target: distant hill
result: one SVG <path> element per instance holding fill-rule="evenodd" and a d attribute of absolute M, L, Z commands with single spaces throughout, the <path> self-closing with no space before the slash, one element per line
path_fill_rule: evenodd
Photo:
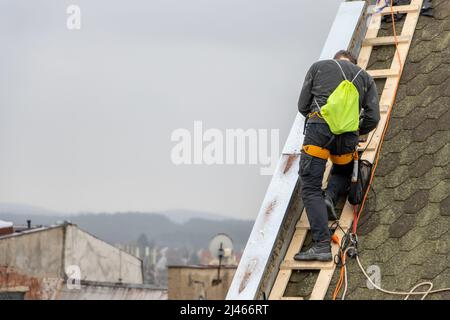
<path fill-rule="evenodd" d="M 0 215 L 5 214 L 12 214 L 24 216 L 32 216 L 37 215 L 48 216 L 52 216 L 60 215 L 60 213 L 56 211 L 49 210 L 44 208 L 23 204 L 12 203 L 8 203 L 2 202 L 4 203 L 0 203 Z"/>
<path fill-rule="evenodd" d="M 85 214 L 91 214 L 81 212 L 68 214 L 46 209 L 41 207 L 24 204 L 10 203 L 0 202 L 0 215 L 5 214 L 12 214 L 24 216 L 60 216 L 64 217 L 71 216 L 75 216 Z M 198 218 L 217 221 L 231 219 L 228 217 L 207 212 L 198 211 L 181 209 L 174 209 L 172 210 L 161 211 L 156 213 L 149 212 L 144 214 L 159 214 L 167 217 L 174 222 L 180 223 L 184 223 L 191 219 Z"/>
<path fill-rule="evenodd" d="M 13 222 L 17 224 L 26 224 L 26 219 L 31 219 L 33 225 L 50 225 L 58 221 L 69 220 L 94 235 L 112 244 L 134 242 L 141 234 L 145 234 L 149 241 L 154 241 L 158 246 L 179 247 L 188 247 L 194 249 L 207 248 L 210 239 L 216 234 L 222 232 L 232 236 L 236 250 L 244 249 L 254 221 L 233 219 L 206 213 L 196 213 L 192 211 L 169 211 L 162 213 L 139 213 L 135 212 L 111 214 L 107 213 L 97 213 L 66 215 L 56 215 L 43 209 L 42 214 L 32 214 L 30 210 L 26 213 L 8 212 L 4 206 L 0 205 L 0 219 Z M 38 209 L 32 212 L 39 212 Z"/>
<path fill-rule="evenodd" d="M 203 219 L 217 221 L 230 219 L 230 217 L 228 217 L 220 215 L 203 212 L 188 210 L 183 210 L 179 209 L 181 210 L 171 210 L 159 212 L 157 213 L 167 217 L 173 221 L 179 223 L 184 223 L 192 219 L 198 218 Z"/>

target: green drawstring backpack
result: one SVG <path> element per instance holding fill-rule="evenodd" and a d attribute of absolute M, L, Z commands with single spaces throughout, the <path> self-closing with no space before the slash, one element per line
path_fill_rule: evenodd
<path fill-rule="evenodd" d="M 320 108 L 316 100 L 314 99 L 315 103 L 319 107 L 320 113 L 323 118 L 329 126 L 331 132 L 336 135 L 348 132 L 353 132 L 359 130 L 359 92 L 353 83 L 354 81 L 362 70 L 361 68 L 352 81 L 347 80 L 347 78 L 340 64 L 335 60 L 333 60 L 339 67 L 345 80 L 343 80 L 327 99 L 327 103 Z"/>

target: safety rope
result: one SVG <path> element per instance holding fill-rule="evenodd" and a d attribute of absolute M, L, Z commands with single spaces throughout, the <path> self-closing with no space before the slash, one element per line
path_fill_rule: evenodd
<path fill-rule="evenodd" d="M 344 283 L 344 290 L 341 299 L 344 300 L 348 289 L 348 281 L 346 260 L 349 251 L 353 250 L 359 267 L 363 274 L 368 280 L 374 288 L 384 293 L 394 295 L 406 295 L 405 300 L 409 299 L 410 295 L 422 295 L 421 301 L 423 300 L 430 294 L 450 291 L 450 288 L 446 288 L 433 290 L 433 282 L 425 281 L 417 284 L 408 292 L 386 290 L 375 284 L 365 270 L 360 261 L 356 246 L 348 245 L 347 247 L 343 247 L 344 238 L 348 238 L 348 230 L 343 237 L 338 254 L 341 267 L 340 275 L 335 289 L 332 296 L 335 301 Z M 387 120 L 380 139 L 379 147 L 377 151 L 372 171 L 370 177 L 367 189 L 358 211 L 357 206 L 353 206 L 354 214 L 352 233 L 356 238 L 358 222 L 365 205 L 372 183 L 381 152 L 381 148 L 387 131 L 392 110 L 390 107 L 387 114 Z M 393 0 L 390 0 L 390 6 L 392 26 L 396 50 L 399 66 L 399 75 L 402 75 L 403 66 L 398 48 L 398 39 L 396 29 L 394 12 L 393 7 Z M 396 85 L 391 103 L 392 107 L 396 99 L 399 84 L 399 80 Z M 418 292 L 414 291 L 425 285 L 429 286 L 428 290 Z"/>

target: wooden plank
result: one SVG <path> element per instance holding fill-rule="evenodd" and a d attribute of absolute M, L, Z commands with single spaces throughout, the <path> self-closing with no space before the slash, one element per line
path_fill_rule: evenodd
<path fill-rule="evenodd" d="M 269 296 L 269 300 L 278 300 L 282 299 L 283 296 L 290 278 L 292 273 L 292 270 L 281 270 L 279 273 Z"/>
<path fill-rule="evenodd" d="M 398 82 L 400 78 L 398 77 L 390 77 L 392 78 L 387 78 L 380 99 L 380 105 L 385 105 L 387 106 L 386 113 L 391 109 L 393 102 L 393 97 L 394 97 Z"/>
<path fill-rule="evenodd" d="M 393 36 L 385 36 L 387 37 L 382 37 L 366 38 L 363 42 L 362 46 L 376 46 L 391 45 L 395 45 L 395 37 Z M 397 39 L 398 43 L 403 43 L 411 41 L 411 36 L 398 36 Z"/>
<path fill-rule="evenodd" d="M 393 6 L 392 8 L 395 14 L 396 13 L 410 13 L 419 12 L 421 7 L 414 4 L 413 5 L 413 1 L 412 0 L 410 5 L 403 5 Z M 383 15 L 387 15 L 391 14 L 391 7 L 386 7 L 379 13 L 377 13 Z"/>
<path fill-rule="evenodd" d="M 344 231 L 348 230 L 351 226 L 353 221 L 353 205 L 351 205 L 347 200 L 342 211 L 341 217 L 339 221 L 341 227 Z M 340 240 L 343 235 L 344 235 L 341 229 L 336 229 L 336 234 L 339 238 Z"/>
<path fill-rule="evenodd" d="M 415 31 L 418 21 L 420 14 L 420 9 L 416 12 L 412 12 L 406 16 L 400 36 L 409 35 L 413 35 Z M 406 62 L 407 55 L 412 41 L 406 43 L 402 43 L 398 45 L 398 51 L 400 55 L 402 62 L 403 67 Z M 412 0 L 410 5 L 414 5 L 420 8 L 422 7 L 423 0 Z M 392 60 L 391 68 L 399 69 L 400 67 L 399 62 L 397 58 Z"/>
<path fill-rule="evenodd" d="M 366 147 L 367 147 L 366 151 L 373 151 L 377 150 L 379 145 L 380 139 L 385 127 L 387 120 L 388 119 L 387 114 L 383 114 L 380 119 L 380 121 L 377 127 L 373 132 L 373 137 L 372 139 Z"/>
<path fill-rule="evenodd" d="M 285 256 L 285 259 L 293 259 L 296 253 L 300 252 L 299 251 L 302 247 L 306 237 L 308 230 L 309 229 L 297 229 L 295 232 Z"/>
<path fill-rule="evenodd" d="M 376 129 L 370 133 L 369 138 L 366 142 L 359 145 L 358 147 L 358 151 L 376 151 L 378 148 L 379 141 L 382 134 L 387 121 L 387 115 L 388 117 L 387 111 L 383 113 L 381 113 L 380 121 Z M 394 79 L 390 80 L 393 81 L 397 81 Z M 384 93 L 386 89 L 382 92 Z M 363 157 L 364 159 L 364 154 Z"/>
<path fill-rule="evenodd" d="M 397 69 L 379 69 L 375 70 L 367 70 L 367 73 L 370 75 L 375 79 L 379 78 L 398 77 L 399 75 L 399 70 Z"/>
<path fill-rule="evenodd" d="M 306 210 L 303 210 L 302 214 L 299 220 L 296 225 L 296 228 L 302 228 L 309 229 L 310 227 L 309 221 L 308 221 L 307 217 Z"/>
<path fill-rule="evenodd" d="M 397 77 L 387 78 L 380 100 L 380 105 L 387 106 L 386 113 L 393 107 L 395 97 L 401 74 Z M 373 163 L 377 154 L 374 151 L 378 149 L 379 140 L 387 122 L 387 119 L 383 113 L 376 131 L 376 137 L 374 137 L 374 141 L 370 147 L 372 152 L 366 152 L 362 158 Z M 404 36 L 411 37 L 411 40 L 414 33 L 420 14 L 419 10 L 416 12 L 412 12 L 407 14 L 400 36 Z M 398 54 L 400 55 L 401 65 L 405 65 L 411 42 L 412 41 L 403 43 L 399 43 L 397 47 L 399 53 L 395 52 L 391 66 L 391 70 L 400 70 L 400 63 L 398 58 Z M 422 6 L 423 0 L 412 0 L 410 5 L 420 7 Z"/>
<path fill-rule="evenodd" d="M 322 300 L 325 298 L 326 292 L 327 292 L 333 276 L 335 271 L 335 266 L 334 268 L 326 269 L 320 271 L 314 287 L 311 294 L 310 299 L 311 300 Z"/>
<path fill-rule="evenodd" d="M 300 261 L 290 260 L 286 260 L 281 264 L 280 269 L 283 270 L 314 270 L 329 269 L 333 267 L 334 263 L 333 261 L 328 262 L 314 261 Z"/>
<path fill-rule="evenodd" d="M 361 145 L 363 146 L 358 146 L 358 147 L 357 151 L 360 152 L 375 151 L 376 149 L 376 147 L 365 145 Z"/>
<path fill-rule="evenodd" d="M 269 299 L 272 300 L 278 300 L 282 299 L 282 297 L 289 281 L 291 274 L 292 270 L 279 270 L 278 274 L 273 287 L 270 294 Z M 287 251 L 285 257 L 293 257 L 300 249 L 303 245 L 308 231 L 305 227 L 303 230 L 296 230 L 292 238 Z M 298 223 L 299 224 L 309 224 L 307 218 L 306 212 L 304 209 Z"/>
<path fill-rule="evenodd" d="M 372 15 L 370 19 L 369 25 L 366 34 L 366 38 L 372 38 L 376 37 L 379 31 L 381 24 L 381 15 Z M 358 59 L 358 64 L 361 68 L 366 69 L 372 52 L 373 47 L 371 46 L 363 46 L 360 51 L 360 53 Z"/>
<path fill-rule="evenodd" d="M 281 297 L 280 300 L 304 300 L 304 298 L 302 297 Z"/>
<path fill-rule="evenodd" d="M 389 111 L 390 107 L 390 105 L 380 105 L 380 112 L 381 114 L 386 113 Z"/>
<path fill-rule="evenodd" d="M 299 221 L 296 226 L 296 229 L 300 229 L 298 230 L 304 229 L 308 230 L 310 229 L 310 225 L 308 220 L 304 221 L 303 222 L 299 220 Z M 328 224 L 329 227 L 331 227 L 336 223 L 333 221 L 329 221 Z"/>
<path fill-rule="evenodd" d="M 367 137 L 364 141 L 360 142 L 359 141 L 358 147 L 358 151 L 363 151 L 371 141 L 373 139 L 373 135 L 374 131 L 371 131 L 367 136 Z"/>
<path fill-rule="evenodd" d="M 374 163 L 373 162 L 376 156 L 376 150 L 369 150 L 365 152 L 364 153 L 361 158 L 363 159 L 361 160 L 366 160 L 370 162 L 370 163 Z"/>
<path fill-rule="evenodd" d="M 303 209 L 302 213 L 297 224 L 299 225 L 303 225 L 308 224 L 309 226 L 308 217 L 307 219 L 306 209 Z"/>

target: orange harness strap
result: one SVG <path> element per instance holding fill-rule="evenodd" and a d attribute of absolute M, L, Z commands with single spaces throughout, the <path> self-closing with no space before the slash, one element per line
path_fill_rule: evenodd
<path fill-rule="evenodd" d="M 320 113 L 321 112 L 315 111 L 309 114 L 308 115 L 309 118 L 311 118 L 315 116 L 319 117 L 319 118 L 323 119 L 323 118 Z"/>
<path fill-rule="evenodd" d="M 358 159 L 358 153 L 356 152 L 339 155 L 334 155 L 330 154 L 330 151 L 324 148 L 313 145 L 304 145 L 303 150 L 308 154 L 314 157 L 320 158 L 326 160 L 330 159 L 334 164 L 343 165 L 350 163 L 353 160 Z"/>
<path fill-rule="evenodd" d="M 320 147 L 313 145 L 304 145 L 303 148 L 304 151 L 308 154 L 314 157 L 320 158 L 326 160 L 330 157 L 330 151 L 321 147 Z"/>

